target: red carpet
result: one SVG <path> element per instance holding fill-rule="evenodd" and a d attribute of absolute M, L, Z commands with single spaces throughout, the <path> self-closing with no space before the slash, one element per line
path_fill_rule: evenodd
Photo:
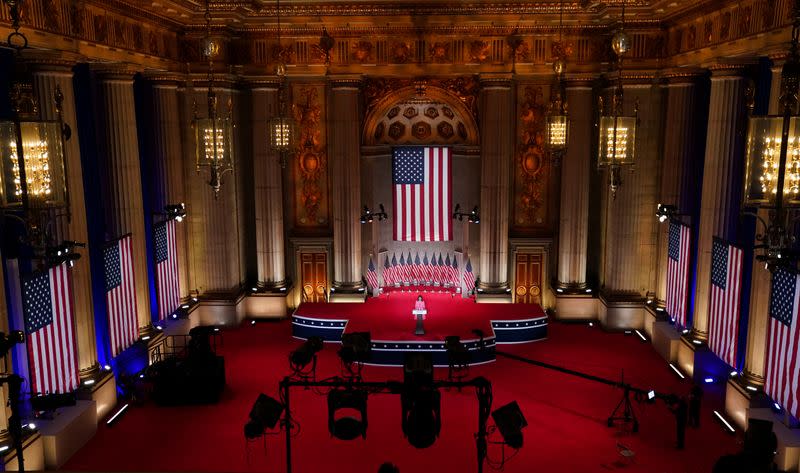
<path fill-rule="evenodd" d="M 408 293 L 395 292 L 375 298 L 369 298 L 366 303 L 303 303 L 294 314 L 299 316 L 346 319 L 349 321 L 344 332 L 370 331 L 373 340 L 421 340 L 440 341 L 450 335 L 457 335 L 464 339 L 475 339 L 472 329 L 480 329 L 488 336 L 492 335 L 491 320 L 522 320 L 545 316 L 544 312 L 538 305 L 528 304 L 478 304 L 472 299 L 464 299 L 459 295 L 452 295 L 448 293 Z M 411 313 L 418 294 L 422 295 L 428 312 L 425 322 L 425 336 L 414 336 L 415 320 Z"/>
<path fill-rule="evenodd" d="M 506 473 L 625 471 L 661 473 L 708 472 L 718 456 L 739 450 L 736 437 L 727 435 L 712 419 L 711 408 L 720 408 L 719 394 L 707 389 L 701 429 L 687 431 L 687 449 L 674 451 L 674 419 L 662 403 L 636 406 L 641 425 L 638 435 L 606 427 L 606 419 L 622 394 L 617 389 L 500 358 L 495 363 L 474 367 L 469 374 L 486 376 L 493 384 L 494 408 L 517 399 L 528 421 L 523 448 L 505 466 Z M 133 407 L 111 428 L 101 425 L 95 438 L 66 464 L 64 470 L 151 471 L 242 471 L 285 472 L 283 437 L 271 435 L 264 440 L 246 444 L 242 431 L 249 409 L 260 391 L 277 398 L 277 381 L 288 372 L 287 353 L 301 342 L 292 339 L 289 321 L 264 323 L 225 332 L 222 351 L 226 359 L 228 387 L 219 405 L 183 408 Z M 476 398 L 473 391 L 442 393 L 442 435 L 430 449 L 416 450 L 402 437 L 398 396 L 378 395 L 370 397 L 368 439 L 346 442 L 331 438 L 327 431 L 325 397 L 299 389 L 292 392 L 293 413 L 301 428 L 292 445 L 295 473 L 324 472 L 373 473 L 384 460 L 397 463 L 401 472 L 476 472 L 473 434 L 477 427 Z M 595 327 L 552 323 L 547 341 L 501 348 L 508 351 L 606 377 L 618 378 L 624 368 L 626 381 L 665 392 L 687 393 L 689 384 L 679 380 L 651 347 L 634 336 L 604 333 Z M 318 378 L 340 373 L 334 345 L 327 345 L 320 357 Z M 364 367 L 365 380 L 403 379 L 399 368 Z M 624 444 L 636 453 L 632 462 L 622 460 L 616 444 Z M 501 453 L 499 445 L 490 445 L 489 456 L 498 461 Z M 443 377 L 447 370 L 439 369 L 436 374 Z"/>

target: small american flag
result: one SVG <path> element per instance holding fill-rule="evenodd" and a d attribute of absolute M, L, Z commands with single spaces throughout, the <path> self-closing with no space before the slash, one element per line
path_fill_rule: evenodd
<path fill-rule="evenodd" d="M 800 286 L 797 274 L 784 268 L 778 268 L 773 274 L 768 328 L 766 370 L 765 391 L 775 401 L 785 407 L 788 412 L 797 418 L 800 411 L 800 394 L 798 387 L 800 380 L 800 362 L 798 362 L 798 347 L 800 347 L 800 327 L 798 323 L 798 290 Z"/>
<path fill-rule="evenodd" d="M 433 269 L 429 261 L 428 257 L 426 253 L 423 259 L 422 266 L 422 273 L 424 281 L 430 281 L 433 279 L 432 276 Z"/>
<path fill-rule="evenodd" d="M 448 241 L 452 239 L 451 222 L 449 211 L 451 207 L 451 168 L 450 149 L 446 147 L 408 146 L 393 148 L 393 163 L 394 241 Z"/>
<path fill-rule="evenodd" d="M 742 286 L 741 282 L 743 255 L 742 250 L 715 237 L 712 248 L 712 266 L 710 291 L 709 318 L 709 348 L 729 365 L 735 367 L 737 355 L 737 344 L 739 329 L 740 303 Z"/>
<path fill-rule="evenodd" d="M 433 282 L 440 282 L 440 268 L 438 265 L 438 261 L 436 256 L 434 252 L 431 261 L 431 270 L 432 276 L 431 278 Z"/>
<path fill-rule="evenodd" d="M 398 272 L 400 275 L 400 281 L 402 282 L 410 280 L 409 275 L 409 268 L 406 262 L 403 254 L 401 252 L 401 256 L 399 261 Z"/>
<path fill-rule="evenodd" d="M 159 319 L 163 320 L 177 309 L 180 304 L 179 278 L 177 264 L 175 228 L 175 220 L 171 219 L 156 225 L 154 229 L 155 239 L 156 275 Z"/>
<path fill-rule="evenodd" d="M 438 259 L 438 268 L 439 270 L 438 277 L 441 284 L 445 284 L 447 281 L 447 277 L 449 273 L 449 267 L 445 267 L 445 263 L 442 257 L 441 252 Z"/>
<path fill-rule="evenodd" d="M 385 260 L 383 271 L 382 273 L 383 281 L 384 286 L 389 286 L 393 284 L 391 280 L 391 272 L 389 259 L 387 254 Z"/>
<path fill-rule="evenodd" d="M 425 270 L 422 265 L 422 261 L 417 253 L 413 264 L 413 268 L 414 278 L 420 282 L 424 280 L 425 274 Z M 410 258 L 410 253 L 409 256 Z"/>
<path fill-rule="evenodd" d="M 475 277 L 471 263 L 472 262 L 468 259 L 465 269 L 464 276 L 464 280 L 466 291 L 467 293 L 471 293 L 475 287 Z"/>
<path fill-rule="evenodd" d="M 132 237 L 128 235 L 105 247 L 104 252 L 105 289 L 112 357 L 116 356 L 135 342 L 138 337 L 138 322 L 132 251 Z"/>
<path fill-rule="evenodd" d="M 454 255 L 452 262 L 452 281 L 455 287 L 459 285 L 459 270 L 457 260 L 455 256 Z"/>
<path fill-rule="evenodd" d="M 72 307 L 71 278 L 67 263 L 63 263 L 44 272 L 38 272 L 23 279 L 23 303 L 24 321 L 30 365 L 29 370 L 32 393 L 42 394 L 69 393 L 78 387 L 78 367 Z"/>
<path fill-rule="evenodd" d="M 687 291 L 688 287 L 690 231 L 688 226 L 675 222 L 670 222 L 668 248 L 667 291 L 665 297 L 666 311 L 679 326 L 686 326 Z"/>
<path fill-rule="evenodd" d="M 398 262 L 397 257 L 396 259 L 396 254 L 393 254 L 392 262 L 391 263 L 392 267 L 390 271 L 391 277 L 393 284 L 402 282 L 402 280 L 399 269 Z"/>
<path fill-rule="evenodd" d="M 367 283 L 370 290 L 373 290 L 378 287 L 378 280 L 376 270 L 372 258 L 370 258 L 368 266 L 368 270 L 366 276 Z"/>

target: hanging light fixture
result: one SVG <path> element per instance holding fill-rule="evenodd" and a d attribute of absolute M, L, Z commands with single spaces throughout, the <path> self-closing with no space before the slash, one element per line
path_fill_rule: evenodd
<path fill-rule="evenodd" d="M 560 3 L 559 37 L 556 57 L 553 64 L 555 79 L 551 91 L 551 99 L 546 121 L 547 142 L 554 164 L 558 165 L 566 150 L 568 141 L 569 121 L 563 87 L 563 76 L 566 66 L 566 52 L 562 40 L 563 18 L 563 0 Z"/>
<path fill-rule="evenodd" d="M 744 207 L 755 207 L 769 211 L 768 221 L 753 212 L 744 212 L 756 217 L 765 229 L 756 236 L 760 243 L 755 247 L 763 252 L 757 256 L 769 270 L 796 260 L 796 252 L 791 249 L 796 239 L 789 231 L 791 213 L 800 207 L 800 113 L 798 109 L 798 93 L 800 89 L 800 54 L 798 50 L 800 31 L 800 1 L 795 1 L 793 12 L 794 17 L 789 57 L 782 69 L 780 105 L 783 113 L 779 115 L 750 116 L 748 126 L 744 199 Z M 752 113 L 752 102 L 749 109 Z"/>
<path fill-rule="evenodd" d="M 288 156 L 294 148 L 297 135 L 297 128 L 294 120 L 287 115 L 286 86 L 286 67 L 281 38 L 280 0 L 277 0 L 276 10 L 277 16 L 278 64 L 276 68 L 276 74 L 278 77 L 279 83 L 278 96 L 279 94 L 278 114 L 270 120 L 269 126 L 270 132 L 270 147 L 279 154 L 280 163 L 282 168 L 286 168 Z"/>
<path fill-rule="evenodd" d="M 58 85 L 53 93 L 57 120 L 44 120 L 40 118 L 38 101 L 34 94 L 32 78 L 24 63 L 21 52 L 28 47 L 28 41 L 24 34 L 19 32 L 20 24 L 20 1 L 4 0 L 10 7 L 13 31 L 7 37 L 7 45 L 16 51 L 14 76 L 10 96 L 14 118 L 9 121 L 0 121 L 0 208 L 4 211 L 3 215 L 19 220 L 25 224 L 27 242 L 42 253 L 51 243 L 48 229 L 55 218 L 68 215 L 69 204 L 67 180 L 65 169 L 64 141 L 70 139 L 71 131 L 68 125 L 64 124 L 62 111 L 63 93 Z"/>
<path fill-rule="evenodd" d="M 220 52 L 220 45 L 211 35 L 211 18 L 209 6 L 209 0 L 206 0 L 205 16 L 206 28 L 206 35 L 202 43 L 202 53 L 208 62 L 207 118 L 201 118 L 198 113 L 196 101 L 194 105 L 194 118 L 192 124 L 195 133 L 196 153 L 196 166 L 198 174 L 205 166 L 209 169 L 209 177 L 208 184 L 213 188 L 215 200 L 218 196 L 224 174 L 232 171 L 234 158 L 233 142 L 232 104 L 229 98 L 227 114 L 220 115 L 218 108 L 218 100 L 214 86 L 213 62 Z"/>
<path fill-rule="evenodd" d="M 621 26 L 614 34 L 612 38 L 612 48 L 617 57 L 617 66 L 618 72 L 617 83 L 613 92 L 610 107 L 605 105 L 601 96 L 599 102 L 600 108 L 598 168 L 609 168 L 610 178 L 610 187 L 612 198 L 616 198 L 616 193 L 621 183 L 620 169 L 624 166 L 634 166 L 636 131 L 638 121 L 638 100 L 634 105 L 634 115 L 624 115 L 623 74 L 623 58 L 630 48 L 630 39 L 624 29 L 625 15 L 625 5 L 624 0 L 622 4 Z"/>

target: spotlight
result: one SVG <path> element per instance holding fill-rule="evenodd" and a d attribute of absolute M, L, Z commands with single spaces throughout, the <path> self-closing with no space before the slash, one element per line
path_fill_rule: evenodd
<path fill-rule="evenodd" d="M 654 400 L 656 396 L 656 394 L 654 390 L 650 390 L 647 394 L 647 399 L 650 401 Z"/>
<path fill-rule="evenodd" d="M 111 366 L 107 364 L 105 365 L 104 366 L 104 370 L 109 371 L 111 370 Z"/>
<path fill-rule="evenodd" d="M 564 289 L 562 288 L 558 288 L 557 287 L 556 292 L 561 293 L 565 292 L 564 291 Z"/>
<path fill-rule="evenodd" d="M 346 333 L 342 335 L 342 345 L 338 353 L 342 361 L 346 364 L 351 364 L 357 362 L 365 362 L 371 360 L 371 337 L 369 332 L 354 332 L 352 333 Z"/>
<path fill-rule="evenodd" d="M 106 421 L 106 426 L 110 426 L 128 409 L 129 405 L 130 404 L 125 404 L 110 418 Z"/>
<path fill-rule="evenodd" d="M 433 388 L 433 368 L 432 357 L 430 353 L 412 353 L 406 356 L 404 367 L 404 383 L 401 395 L 402 419 L 402 428 L 405 436 L 411 445 L 420 449 L 429 447 L 434 443 L 441 430 L 441 396 L 438 390 Z"/>
<path fill-rule="evenodd" d="M 352 440 L 360 436 L 366 439 L 367 423 L 367 399 L 368 395 L 365 391 L 349 389 L 337 389 L 330 392 L 328 396 L 328 428 L 332 436 L 342 440 Z M 349 415 L 337 416 L 337 412 L 345 409 L 358 411 L 360 417 Z"/>
<path fill-rule="evenodd" d="M 714 383 L 714 379 L 710 377 L 708 377 L 704 379 L 704 381 L 705 383 L 710 384 Z"/>
<path fill-rule="evenodd" d="M 284 405 L 273 398 L 261 393 L 254 403 L 249 415 L 249 419 L 244 426 L 244 434 L 247 439 L 254 439 L 262 435 L 266 429 L 273 429 L 277 424 L 284 409 Z"/>
<path fill-rule="evenodd" d="M 735 371 L 731 371 L 730 374 L 731 377 L 735 377 L 738 376 L 738 372 L 734 370 Z"/>
<path fill-rule="evenodd" d="M 25 336 L 23 331 L 12 331 L 7 334 L 0 332 L 0 356 L 5 356 L 12 347 L 17 344 L 24 343 Z"/>
<path fill-rule="evenodd" d="M 663 223 L 669 220 L 678 215 L 677 208 L 675 205 L 665 205 L 659 203 L 657 206 L 656 215 L 660 223 Z"/>
<path fill-rule="evenodd" d="M 505 443 L 512 448 L 517 449 L 521 448 L 523 444 L 523 438 L 522 429 L 527 426 L 527 422 L 523 414 L 516 401 L 512 402 L 501 407 L 492 412 L 491 415 Z"/>
<path fill-rule="evenodd" d="M 316 336 L 312 336 L 303 343 L 303 345 L 291 353 L 289 357 L 290 365 L 291 369 L 296 373 L 300 372 L 310 364 L 313 362 L 312 371 L 316 365 L 316 355 L 323 347 L 323 342 L 321 338 Z"/>
<path fill-rule="evenodd" d="M 174 219 L 178 222 L 182 222 L 185 217 L 186 217 L 185 204 L 181 203 L 179 204 L 172 204 L 164 206 L 164 213 L 168 219 Z"/>

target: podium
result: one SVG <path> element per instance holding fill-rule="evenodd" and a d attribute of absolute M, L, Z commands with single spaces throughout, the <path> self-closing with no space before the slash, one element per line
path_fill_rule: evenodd
<path fill-rule="evenodd" d="M 425 334 L 424 330 L 423 323 L 424 318 L 427 313 L 427 310 L 418 310 L 414 309 L 416 310 L 412 310 L 412 314 L 416 316 L 416 324 L 415 335 L 423 335 Z"/>

